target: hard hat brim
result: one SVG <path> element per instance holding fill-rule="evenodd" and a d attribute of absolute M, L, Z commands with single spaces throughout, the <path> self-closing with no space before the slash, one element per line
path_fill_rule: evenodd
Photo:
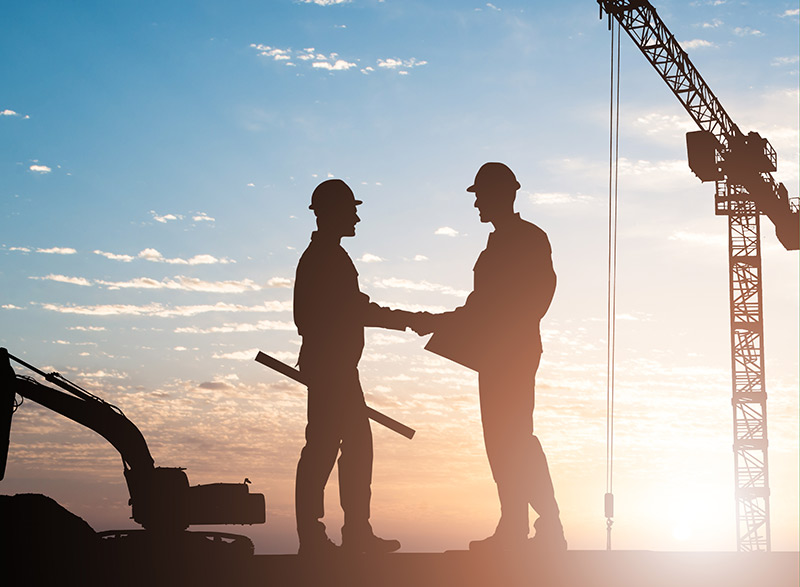
<path fill-rule="evenodd" d="M 357 206 L 363 204 L 363 201 L 359 200 L 355 200 L 354 199 L 353 204 Z M 313 210 L 316 208 L 312 205 L 309 205 L 308 209 Z"/>

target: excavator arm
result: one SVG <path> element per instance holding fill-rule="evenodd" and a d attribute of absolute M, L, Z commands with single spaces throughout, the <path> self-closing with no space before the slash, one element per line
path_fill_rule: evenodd
<path fill-rule="evenodd" d="M 148 529 L 167 531 L 182 530 L 194 524 L 255 524 L 265 522 L 265 500 L 263 494 L 251 494 L 246 484 L 220 483 L 190 486 L 183 468 L 156 467 L 145 440 L 139 429 L 116 407 L 72 383 L 55 373 L 47 374 L 8 353 L 6 349 L 0 348 L 0 481 L 4 477 L 9 446 L 11 418 L 17 406 L 15 396 L 31 400 L 59 414 L 96 432 L 110 443 L 122 457 L 124 473 L 129 491 L 133 519 Z M 32 378 L 15 374 L 11 364 L 12 360 L 36 373 L 61 389 L 55 389 Z"/>

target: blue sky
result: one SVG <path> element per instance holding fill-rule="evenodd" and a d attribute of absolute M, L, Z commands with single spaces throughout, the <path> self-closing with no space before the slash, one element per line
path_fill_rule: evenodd
<path fill-rule="evenodd" d="M 291 285 L 296 263 L 313 227 L 309 193 L 326 177 L 344 178 L 363 201 L 358 235 L 344 243 L 359 268 L 362 289 L 379 302 L 401 308 L 443 310 L 461 304 L 471 285 L 471 268 L 488 234 L 465 191 L 480 164 L 494 159 L 511 165 L 522 184 L 516 209 L 550 234 L 560 286 L 544 324 L 545 354 L 538 381 L 536 428 L 550 456 L 571 545 L 577 548 L 603 548 L 606 224 L 609 35 L 591 0 L 557 2 L 369 1 L 272 2 L 30 2 L 5 5 L 0 38 L 0 325 L 0 343 L 19 357 L 64 374 L 120 406 L 142 429 L 160 466 L 186 466 L 192 483 L 253 479 L 253 489 L 268 495 L 269 524 L 248 529 L 261 552 L 290 552 L 294 547 L 292 516 L 293 471 L 302 443 L 303 391 L 251 362 L 257 348 L 293 362 L 300 344 L 291 319 Z M 618 312 L 617 539 L 620 548 L 703 550 L 734 548 L 730 423 L 726 220 L 713 216 L 713 186 L 698 182 L 686 165 L 684 136 L 693 123 L 628 38 L 623 41 Z M 361 372 L 370 402 L 420 430 L 413 443 L 376 430 L 375 523 L 380 532 L 399 536 L 408 550 L 458 548 L 493 529 L 496 504 L 481 442 L 475 377 L 424 352 L 415 334 L 369 331 Z M 798 8 L 796 2 L 658 1 L 657 10 L 740 128 L 767 136 L 779 153 L 778 180 L 798 196 Z M 4 493 L 35 490 L 52 496 L 100 529 L 130 525 L 119 458 L 95 436 L 28 403 L 16 413 Z M 784 251 L 765 221 L 763 243 L 774 545 L 778 549 L 798 549 L 798 254 Z M 329 493 L 333 531 L 337 515 L 335 482 Z M 689 519 L 677 532 L 674 519 Z"/>

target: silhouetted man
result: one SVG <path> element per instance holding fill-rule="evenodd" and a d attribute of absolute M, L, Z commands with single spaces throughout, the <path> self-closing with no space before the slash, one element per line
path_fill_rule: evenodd
<path fill-rule="evenodd" d="M 405 313 L 378 306 L 359 290 L 358 274 L 348 254 L 340 245 L 341 238 L 355 236 L 355 225 L 360 221 L 355 207 L 361 203 L 342 180 L 333 179 L 321 183 L 313 192 L 310 208 L 316 215 L 317 228 L 297 267 L 294 291 L 294 320 L 303 340 L 299 358 L 299 368 L 308 381 L 308 420 L 305 444 L 297 467 L 296 488 L 296 515 L 301 554 L 323 555 L 335 552 L 338 547 L 328 539 L 322 519 L 324 515 L 324 489 L 338 455 L 340 502 L 343 509 L 342 548 L 351 552 L 366 553 L 392 552 L 400 547 L 399 541 L 376 538 L 369 523 L 373 453 L 372 436 L 357 367 L 364 344 L 364 326 L 379 326 L 404 330 L 407 323 Z"/>
<path fill-rule="evenodd" d="M 566 543 L 546 459 L 538 438 L 533 435 L 534 384 L 542 350 L 539 323 L 551 303 L 556 283 L 548 237 L 539 227 L 522 219 L 514 210 L 514 202 L 519 185 L 512 171 L 502 163 L 490 162 L 481 167 L 467 192 L 474 192 L 481 222 L 492 223 L 495 229 L 474 267 L 474 289 L 464 305 L 449 313 L 416 316 L 411 325 L 419 334 L 434 333 L 426 348 L 478 371 L 481 414 L 486 450 L 500 500 L 501 517 L 493 536 L 470 543 L 470 550 L 506 550 L 526 545 L 529 531 L 528 504 L 539 514 L 533 545 L 540 549 L 565 550 Z"/>

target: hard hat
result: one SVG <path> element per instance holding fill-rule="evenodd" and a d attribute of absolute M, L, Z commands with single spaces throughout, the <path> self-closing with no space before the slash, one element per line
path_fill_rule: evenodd
<path fill-rule="evenodd" d="M 519 189 L 520 185 L 511 169 L 503 163 L 495 162 L 488 162 L 481 166 L 477 173 L 473 184 L 466 191 L 471 192 L 475 192 L 479 189 L 512 189 L 515 191 Z"/>
<path fill-rule="evenodd" d="M 312 193 L 311 204 L 308 208 L 317 212 L 335 209 L 341 209 L 347 206 L 361 205 L 363 202 L 355 199 L 353 192 L 345 182 L 339 179 L 330 179 L 319 184 Z"/>

